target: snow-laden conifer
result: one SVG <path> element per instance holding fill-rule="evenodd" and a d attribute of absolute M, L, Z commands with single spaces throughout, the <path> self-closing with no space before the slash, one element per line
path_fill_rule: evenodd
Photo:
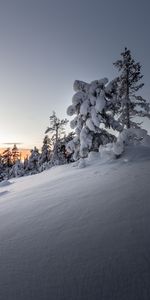
<path fill-rule="evenodd" d="M 72 99 L 72 105 L 69 106 L 66 113 L 70 116 L 76 115 L 70 123 L 71 128 L 75 130 L 76 135 L 73 140 L 69 142 L 67 146 L 67 150 L 74 153 L 74 159 L 76 160 L 81 157 L 83 158 L 87 156 L 89 151 L 98 151 L 100 143 L 105 143 L 105 137 L 109 143 L 109 136 L 112 143 L 113 137 L 106 130 L 111 128 L 114 130 L 121 131 L 122 127 L 119 122 L 114 118 L 116 98 L 116 89 L 115 91 L 116 82 L 115 80 L 108 84 L 108 78 L 104 78 L 102 79 L 93 81 L 89 83 L 77 80 L 74 82 L 74 86 L 75 94 Z"/>
<path fill-rule="evenodd" d="M 40 155 L 39 151 L 35 146 L 34 149 L 31 150 L 31 155 L 29 156 L 28 163 L 26 170 L 28 172 L 31 174 L 35 174 L 39 172 L 39 159 Z"/>
<path fill-rule="evenodd" d="M 51 150 L 52 144 L 51 140 L 48 135 L 45 135 L 44 140 L 43 138 L 43 143 L 41 151 L 40 159 L 39 161 L 40 165 L 45 164 L 43 163 L 48 163 L 50 160 L 51 154 Z"/>
<path fill-rule="evenodd" d="M 12 163 L 15 164 L 19 159 L 20 161 L 20 152 L 15 143 L 12 149 Z"/>
<path fill-rule="evenodd" d="M 51 135 L 51 137 L 50 137 L 53 144 L 53 149 L 52 153 L 51 160 L 52 165 L 56 164 L 60 164 L 60 154 L 59 156 L 60 148 L 60 141 L 65 132 L 65 127 L 68 122 L 68 120 L 66 119 L 61 119 L 61 120 L 57 117 L 55 112 L 53 110 L 53 114 L 50 117 L 50 126 L 46 129 L 45 134 L 47 134 L 49 132 Z"/>
<path fill-rule="evenodd" d="M 11 178 L 24 176 L 25 174 L 24 166 L 23 162 L 22 162 L 19 160 L 17 160 L 13 165 L 10 171 L 10 176 Z"/>
<path fill-rule="evenodd" d="M 128 128 L 132 127 L 135 128 L 139 128 L 141 123 L 135 121 L 134 117 L 138 117 L 139 119 L 142 117 L 146 117 L 150 118 L 150 113 L 149 104 L 141 95 L 136 94 L 145 84 L 140 80 L 144 77 L 141 74 L 141 66 L 139 62 L 135 62 L 134 58 L 133 58 L 129 49 L 125 48 L 121 54 L 121 58 L 114 63 L 114 65 L 118 70 L 120 74 L 117 80 L 117 100 L 115 104 L 116 108 L 117 114 L 118 112 L 119 120 L 122 124 L 124 128 Z"/>

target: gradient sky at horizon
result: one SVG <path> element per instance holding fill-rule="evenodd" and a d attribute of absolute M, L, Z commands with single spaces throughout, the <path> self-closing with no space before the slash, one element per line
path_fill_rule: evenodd
<path fill-rule="evenodd" d="M 142 95 L 148 99 L 150 94 L 150 78 L 149 74 L 150 66 L 150 41 L 149 36 L 150 20 L 149 16 L 150 8 L 150 4 L 148 0 L 128 0 L 124 1 L 120 0 L 91 0 L 93 1 L 82 0 L 0 0 L 0 113 L 0 147 L 3 143 L 12 142 L 21 142 L 23 147 L 33 147 L 34 145 L 41 146 L 44 135 L 44 131 L 49 124 L 49 117 L 53 110 L 55 110 L 59 118 L 67 117 L 66 112 L 67 106 L 71 104 L 71 99 L 74 92 L 72 87 L 75 79 L 90 81 L 104 77 L 113 78 L 117 73 L 112 64 L 115 61 L 120 57 L 120 53 L 126 45 L 131 50 L 136 61 L 140 61 L 142 65 L 142 71 L 145 85 L 143 89 Z M 149 121 L 145 122 L 146 128 L 150 128 Z"/>

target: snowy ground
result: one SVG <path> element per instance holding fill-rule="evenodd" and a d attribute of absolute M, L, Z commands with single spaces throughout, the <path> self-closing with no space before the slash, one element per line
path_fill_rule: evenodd
<path fill-rule="evenodd" d="M 138 147 L 136 151 L 129 149 L 129 154 L 120 159 L 114 161 L 105 157 L 101 160 L 94 160 L 89 162 L 86 168 L 80 169 L 71 165 L 56 167 L 37 175 L 12 180 L 0 184 L 0 300 L 128 300 L 150 300 L 150 148 Z"/>

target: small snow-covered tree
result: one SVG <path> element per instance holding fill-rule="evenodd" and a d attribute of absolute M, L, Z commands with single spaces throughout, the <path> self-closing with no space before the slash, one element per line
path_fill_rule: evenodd
<path fill-rule="evenodd" d="M 46 163 L 50 161 L 51 149 L 52 143 L 49 137 L 47 136 L 49 135 L 45 135 L 44 140 L 43 138 L 43 143 L 41 151 L 40 160 L 40 164 L 42 164 L 46 162 Z"/>
<path fill-rule="evenodd" d="M 67 147 L 68 143 L 74 139 L 75 137 L 75 133 L 76 132 L 72 131 L 67 134 L 69 135 L 65 135 L 63 138 L 63 139 L 62 143 L 64 148 L 62 149 L 64 149 L 64 153 L 65 159 L 67 163 L 70 163 L 74 161 L 73 157 L 73 153 L 71 153 L 67 151 Z"/>
<path fill-rule="evenodd" d="M 68 152 L 67 151 L 67 146 L 68 142 L 72 140 L 74 138 L 75 134 L 74 132 L 70 132 L 67 136 L 66 133 L 63 137 L 59 138 L 58 143 L 58 153 L 59 163 L 61 164 L 65 164 L 73 161 L 72 154 Z"/>
<path fill-rule="evenodd" d="M 6 148 L 8 149 L 4 150 L 3 154 L 2 152 L 3 161 L 4 165 L 8 167 L 11 167 L 12 165 L 12 152 L 10 148 Z"/>
<path fill-rule="evenodd" d="M 119 70 L 120 74 L 117 80 L 117 99 L 116 103 L 117 111 L 119 116 L 119 120 L 123 125 L 124 128 L 129 128 L 131 127 L 136 128 L 140 128 L 140 123 L 135 122 L 134 117 L 146 117 L 150 118 L 149 103 L 141 96 L 137 95 L 137 93 L 143 86 L 145 84 L 140 82 L 143 77 L 141 74 L 141 66 L 139 62 L 136 63 L 131 54 L 131 52 L 129 49 L 125 48 L 121 55 L 121 59 L 116 61 L 113 65 Z"/>
<path fill-rule="evenodd" d="M 29 162 L 29 159 L 28 155 L 27 155 L 24 160 L 23 165 L 25 172 L 27 171 Z"/>
<path fill-rule="evenodd" d="M 12 152 L 10 148 L 7 148 L 2 154 L 2 158 L 3 164 L 5 171 L 4 170 L 5 174 L 5 178 L 8 179 L 9 179 L 10 175 L 10 170 L 13 164 L 12 161 Z"/>
<path fill-rule="evenodd" d="M 31 174 L 35 174 L 39 172 L 39 155 L 40 157 L 39 151 L 35 146 L 34 149 L 31 150 L 31 155 L 30 155 L 28 160 L 28 164 L 26 168 L 26 171 L 27 169 L 30 173 Z"/>
<path fill-rule="evenodd" d="M 20 153 L 15 143 L 12 149 L 12 161 L 14 165 L 20 158 Z"/>
<path fill-rule="evenodd" d="M 13 165 L 10 171 L 10 177 L 19 177 L 24 176 L 25 172 L 24 168 L 24 164 L 19 160 L 17 160 Z"/>
<path fill-rule="evenodd" d="M 5 165 L 4 164 L 2 155 L 0 155 L 0 183 L 3 179 L 4 181 L 5 175 Z"/>
<path fill-rule="evenodd" d="M 61 119 L 61 120 L 57 117 L 55 112 L 53 112 L 53 113 L 50 117 L 50 126 L 46 129 L 45 133 L 46 135 L 49 131 L 51 135 L 51 140 L 53 144 L 53 148 L 52 163 L 55 164 L 59 164 L 59 141 L 61 138 L 65 131 L 65 127 L 68 122 L 68 120 L 66 119 Z"/>
<path fill-rule="evenodd" d="M 109 142 L 109 134 L 106 130 L 110 128 L 114 130 L 122 131 L 122 127 L 119 122 L 115 120 L 114 115 L 115 111 L 116 95 L 116 83 L 117 82 L 113 81 L 108 84 L 108 79 L 104 77 L 104 79 L 92 81 L 91 83 L 87 83 L 80 81 L 76 80 L 74 83 L 75 94 L 72 99 L 72 105 L 67 108 L 67 114 L 70 116 L 76 115 L 74 119 L 70 123 L 70 127 L 75 130 L 76 135 L 74 139 L 68 143 L 67 147 L 67 151 L 74 152 L 74 160 L 86 157 L 89 151 L 97 151 L 101 143 L 105 143 L 105 138 L 107 135 L 107 142 Z M 112 134 L 111 136 L 111 142 L 112 140 Z"/>

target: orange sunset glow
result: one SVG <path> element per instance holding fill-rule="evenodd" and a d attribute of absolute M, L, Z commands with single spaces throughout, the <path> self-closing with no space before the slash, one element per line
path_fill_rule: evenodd
<path fill-rule="evenodd" d="M 31 150 L 29 149 L 25 149 L 22 148 L 18 149 L 20 153 L 21 159 L 22 160 L 23 160 L 28 157 L 29 157 L 30 153 Z M 1 154 L 8 148 L 0 148 L 0 154 Z"/>

